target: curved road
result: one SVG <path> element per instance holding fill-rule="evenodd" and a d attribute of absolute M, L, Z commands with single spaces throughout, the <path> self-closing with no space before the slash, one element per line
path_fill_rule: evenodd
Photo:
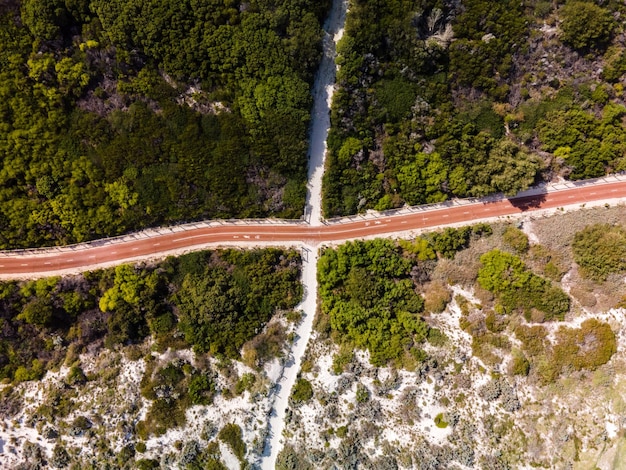
<path fill-rule="evenodd" d="M 381 215 L 377 218 L 327 223 L 321 227 L 296 222 L 288 223 L 270 223 L 241 225 L 241 223 L 225 223 L 215 226 L 203 227 L 142 238 L 118 239 L 108 242 L 94 242 L 77 246 L 73 249 L 21 250 L 0 253 L 0 278 L 36 277 L 61 271 L 67 272 L 93 269 L 135 259 L 158 257 L 186 249 L 197 249 L 207 245 L 260 244 L 271 245 L 306 244 L 314 246 L 327 242 L 334 242 L 483 220 L 494 217 L 518 214 L 524 212 L 626 197 L 626 180 L 589 185 L 551 192 L 538 195 L 492 201 L 451 203 L 451 207 L 441 207 L 394 215 Z"/>

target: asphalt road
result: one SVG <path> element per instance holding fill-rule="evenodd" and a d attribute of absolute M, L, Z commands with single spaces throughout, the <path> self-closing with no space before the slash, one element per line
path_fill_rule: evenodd
<path fill-rule="evenodd" d="M 448 207 L 370 219 L 328 224 L 316 227 L 301 223 L 251 224 L 247 225 L 228 223 L 215 226 L 157 235 L 147 238 L 130 239 L 102 245 L 97 243 L 71 251 L 26 254 L 21 251 L 0 253 L 0 277 L 5 278 L 41 275 L 70 270 L 85 270 L 138 258 L 157 257 L 168 253 L 209 244 L 284 244 L 305 243 L 313 246 L 326 242 L 334 242 L 442 226 L 482 220 L 500 216 L 512 215 L 531 211 L 626 197 L 626 182 L 619 181 L 551 192 L 537 196 L 455 205 Z"/>

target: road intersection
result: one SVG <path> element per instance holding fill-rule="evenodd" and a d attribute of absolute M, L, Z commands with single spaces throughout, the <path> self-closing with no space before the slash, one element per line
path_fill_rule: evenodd
<path fill-rule="evenodd" d="M 506 216 L 514 216 L 532 211 L 585 204 L 594 202 L 626 198 L 626 182 L 623 177 L 610 180 L 603 180 L 558 190 L 512 198 L 490 198 L 470 201 L 456 200 L 434 206 L 418 207 L 394 213 L 371 213 L 367 216 L 356 216 L 338 221 L 327 221 L 321 225 L 313 225 L 300 221 L 261 221 L 205 223 L 188 226 L 180 231 L 175 228 L 145 231 L 129 236 L 77 245 L 72 247 L 7 251 L 0 253 L 0 278 L 5 279 L 43 276 L 58 273 L 85 271 L 136 260 L 159 258 L 172 254 L 219 246 L 292 246 L 307 245 L 311 246 L 379 236 L 392 236 L 404 233 L 460 224 L 466 224 Z"/>

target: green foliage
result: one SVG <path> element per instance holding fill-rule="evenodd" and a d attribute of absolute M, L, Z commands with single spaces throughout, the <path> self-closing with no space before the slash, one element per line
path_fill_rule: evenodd
<path fill-rule="evenodd" d="M 144 420 L 138 424 L 138 432 L 143 439 L 147 439 L 151 434 L 162 435 L 170 428 L 184 426 L 186 422 L 185 412 L 186 408 L 192 405 L 211 405 L 216 389 L 215 384 L 210 376 L 211 370 L 201 372 L 196 370 L 188 364 L 171 363 L 156 369 L 153 363 L 149 363 L 141 383 L 141 392 L 143 397 L 153 401 Z"/>
<path fill-rule="evenodd" d="M 513 375 L 527 376 L 529 372 L 530 368 L 530 363 L 521 351 L 514 351 L 513 355 L 513 359 L 510 366 L 510 370 Z"/>
<path fill-rule="evenodd" d="M 521 254 L 527 252 L 529 248 L 529 243 L 528 236 L 524 232 L 517 228 L 512 226 L 508 226 L 503 235 L 503 242 L 516 252 Z"/>
<path fill-rule="evenodd" d="M 621 120 L 626 114 L 626 107 L 610 103 L 603 108 L 601 118 L 597 118 L 593 115 L 577 108 L 566 111 L 554 111 L 547 114 L 545 118 L 538 123 L 539 137 L 545 150 L 552 152 L 557 156 L 564 159 L 566 164 L 572 168 L 570 178 L 577 179 L 603 176 L 606 172 L 624 166 L 623 156 L 626 149 L 626 138 Z"/>
<path fill-rule="evenodd" d="M 265 361 L 282 353 L 287 337 L 280 322 L 272 322 L 264 329 L 265 325 L 278 309 L 286 310 L 295 306 L 303 294 L 299 279 L 300 258 L 297 252 L 271 249 L 242 252 L 234 250 L 195 253 L 167 260 L 157 265 L 143 266 L 122 265 L 115 268 L 62 278 L 53 277 L 30 281 L 0 283 L 0 380 L 19 381 L 39 379 L 45 371 L 65 363 L 72 364 L 66 382 L 71 385 L 80 385 L 86 378 L 75 361 L 77 353 L 90 344 L 104 342 L 105 346 L 112 348 L 139 342 L 152 334 L 158 350 L 190 347 L 183 337 L 196 338 L 188 331 L 192 317 L 178 301 L 189 287 L 189 279 L 202 279 L 203 285 L 228 285 L 239 296 L 234 310 L 228 305 L 229 293 L 196 290 L 196 297 L 184 299 L 190 305 L 191 300 L 199 305 L 224 301 L 224 310 L 213 309 L 222 320 L 227 312 L 233 317 L 205 327 L 215 335 L 209 338 L 198 336 L 199 345 L 216 344 L 215 352 L 219 355 L 231 354 L 237 358 L 242 343 L 255 354 L 250 367 L 261 367 Z M 199 372 L 185 375 L 184 401 L 193 404 L 210 403 L 215 392 L 215 385 L 211 377 Z M 150 416 L 156 424 L 170 412 L 182 419 L 175 406 L 161 402 Z"/>
<path fill-rule="evenodd" d="M 256 335 L 260 327 L 267 323 L 276 309 L 286 309 L 293 308 L 301 298 L 302 292 L 298 282 L 300 258 L 294 253 L 287 255 L 279 250 L 270 249 L 254 251 L 237 251 L 233 250 L 223 253 L 223 262 L 237 265 L 236 269 L 228 270 L 217 262 L 214 266 L 207 265 L 200 274 L 189 273 L 184 276 L 175 300 L 180 312 L 180 327 L 188 341 L 199 351 L 235 358 L 239 357 L 242 346 Z M 230 335 L 224 335 L 224 331 L 228 331 Z"/>
<path fill-rule="evenodd" d="M 554 344 L 547 340 L 547 331 L 541 326 L 518 326 L 515 330 L 516 337 L 522 342 L 523 353 L 519 351 L 513 351 L 513 361 L 510 369 L 513 374 L 526 375 L 535 369 L 542 382 L 549 383 L 554 381 L 562 374 L 583 369 L 594 370 L 609 361 L 616 350 L 616 338 L 608 324 L 595 319 L 588 319 L 583 322 L 579 328 L 559 327 L 555 334 Z"/>
<path fill-rule="evenodd" d="M 207 405 L 211 403 L 216 389 L 214 382 L 205 374 L 193 374 L 189 380 L 188 393 L 191 403 L 195 405 Z"/>
<path fill-rule="evenodd" d="M 435 425 L 439 428 L 446 428 L 448 425 L 444 418 L 444 414 L 442 413 L 437 414 L 434 419 Z"/>
<path fill-rule="evenodd" d="M 546 320 L 562 319 L 569 309 L 569 298 L 566 293 L 543 278 L 534 274 L 528 270 L 520 258 L 514 255 L 495 249 L 481 256 L 480 260 L 482 265 L 478 274 L 478 281 L 481 287 L 495 294 L 502 308 L 508 313 L 518 309 L 529 315 L 533 309 L 543 312 Z"/>
<path fill-rule="evenodd" d="M 254 385 L 256 381 L 256 376 L 252 373 L 244 373 L 238 381 L 235 386 L 235 394 L 239 395 L 246 391 L 250 391 Z"/>
<path fill-rule="evenodd" d="M 416 293 L 409 275 L 412 263 L 401 255 L 400 248 L 388 240 L 378 239 L 367 242 L 348 242 L 334 250 L 328 249 L 323 252 L 318 264 L 318 274 L 322 313 L 330 316 L 330 326 L 336 340 L 341 343 L 368 350 L 372 364 L 383 365 L 393 361 L 400 365 L 407 358 L 420 356 L 419 345 L 426 337 L 428 328 L 419 315 L 423 309 L 423 299 Z"/>
<path fill-rule="evenodd" d="M 530 24 L 522 5 L 516 1 L 487 2 L 480 0 L 465 0 L 461 9 L 444 2 L 393 0 L 385 3 L 357 1 L 350 5 L 344 36 L 338 45 L 337 91 L 334 98 L 328 144 L 327 170 L 324 180 L 324 212 L 327 216 L 342 215 L 372 208 L 383 210 L 408 205 L 441 202 L 451 197 L 480 196 L 500 191 L 512 195 L 532 184 L 541 168 L 539 159 L 506 139 L 503 113 L 496 112 L 496 103 L 506 100 L 510 87 L 507 82 L 515 54 L 522 55 Z"/>
<path fill-rule="evenodd" d="M 370 398 L 370 393 L 367 387 L 360 383 L 357 384 L 356 396 L 355 398 L 357 403 L 361 404 L 367 402 Z"/>
<path fill-rule="evenodd" d="M 593 370 L 609 361 L 616 350 L 616 338 L 609 325 L 594 319 L 588 319 L 581 324 L 580 328 L 574 329 L 562 327 L 557 331 L 556 338 L 557 342 L 552 351 L 552 357 L 556 364 L 565 370 L 572 369 L 576 370 L 585 369 Z"/>
<path fill-rule="evenodd" d="M 458 251 L 462 250 L 468 247 L 472 237 L 491 236 L 492 230 L 488 224 L 477 224 L 477 225 L 458 228 L 447 228 L 440 232 L 435 232 L 428 235 L 427 238 L 430 238 L 431 244 L 435 251 L 442 257 L 452 259 Z"/>
<path fill-rule="evenodd" d="M 585 227 L 582 231 L 576 233 L 572 245 L 574 259 L 579 266 L 582 275 L 598 282 L 604 281 L 611 274 L 623 274 L 626 270 L 626 231 L 623 227 L 606 224 L 596 224 Z"/>
<path fill-rule="evenodd" d="M 331 2 L 281 0 L 278 4 L 257 2 L 249 8 L 239 8 L 237 2 L 178 2 L 109 0 L 62 1 L 27 0 L 6 5 L 0 16 L 0 62 L 0 103 L 0 247 L 9 248 L 78 242 L 156 225 L 214 217 L 280 216 L 297 218 L 302 212 L 305 194 L 307 133 L 311 102 L 310 87 L 321 53 L 322 23 Z"/>
<path fill-rule="evenodd" d="M 246 446 L 242 439 L 242 433 L 241 429 L 237 424 L 229 423 L 224 426 L 219 432 L 218 437 L 221 441 L 228 445 L 239 460 L 243 463 L 246 450 Z"/>
<path fill-rule="evenodd" d="M 611 12 L 607 9 L 588 1 L 569 1 L 560 10 L 560 14 L 562 21 L 560 26 L 562 40 L 576 49 L 599 48 L 607 44 L 616 25 Z"/>
<path fill-rule="evenodd" d="M 309 401 L 313 396 L 313 389 L 311 384 L 307 379 L 299 378 L 293 388 L 290 398 L 292 402 L 296 404 L 300 404 Z"/>

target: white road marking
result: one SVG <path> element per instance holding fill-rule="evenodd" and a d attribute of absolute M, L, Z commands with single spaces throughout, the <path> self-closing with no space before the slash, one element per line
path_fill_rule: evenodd
<path fill-rule="evenodd" d="M 248 235 L 244 235 L 243 238 L 246 239 L 250 239 L 250 236 Z"/>
<path fill-rule="evenodd" d="M 158 243 L 154 243 L 153 246 L 159 246 L 162 244 Z"/>
<path fill-rule="evenodd" d="M 140 249 L 138 247 L 134 247 L 130 250 L 132 251 L 136 251 Z"/>
<path fill-rule="evenodd" d="M 21 263 L 21 266 L 25 267 L 28 266 L 28 263 Z"/>
<path fill-rule="evenodd" d="M 49 262 L 44 262 L 44 265 L 50 265 L 53 263 Z"/>
<path fill-rule="evenodd" d="M 376 226 L 377 225 L 379 225 L 383 222 L 379 221 L 375 221 Z"/>
<path fill-rule="evenodd" d="M 443 214 L 443 216 L 441 217 L 445 218 L 449 217 L 449 214 Z"/>

